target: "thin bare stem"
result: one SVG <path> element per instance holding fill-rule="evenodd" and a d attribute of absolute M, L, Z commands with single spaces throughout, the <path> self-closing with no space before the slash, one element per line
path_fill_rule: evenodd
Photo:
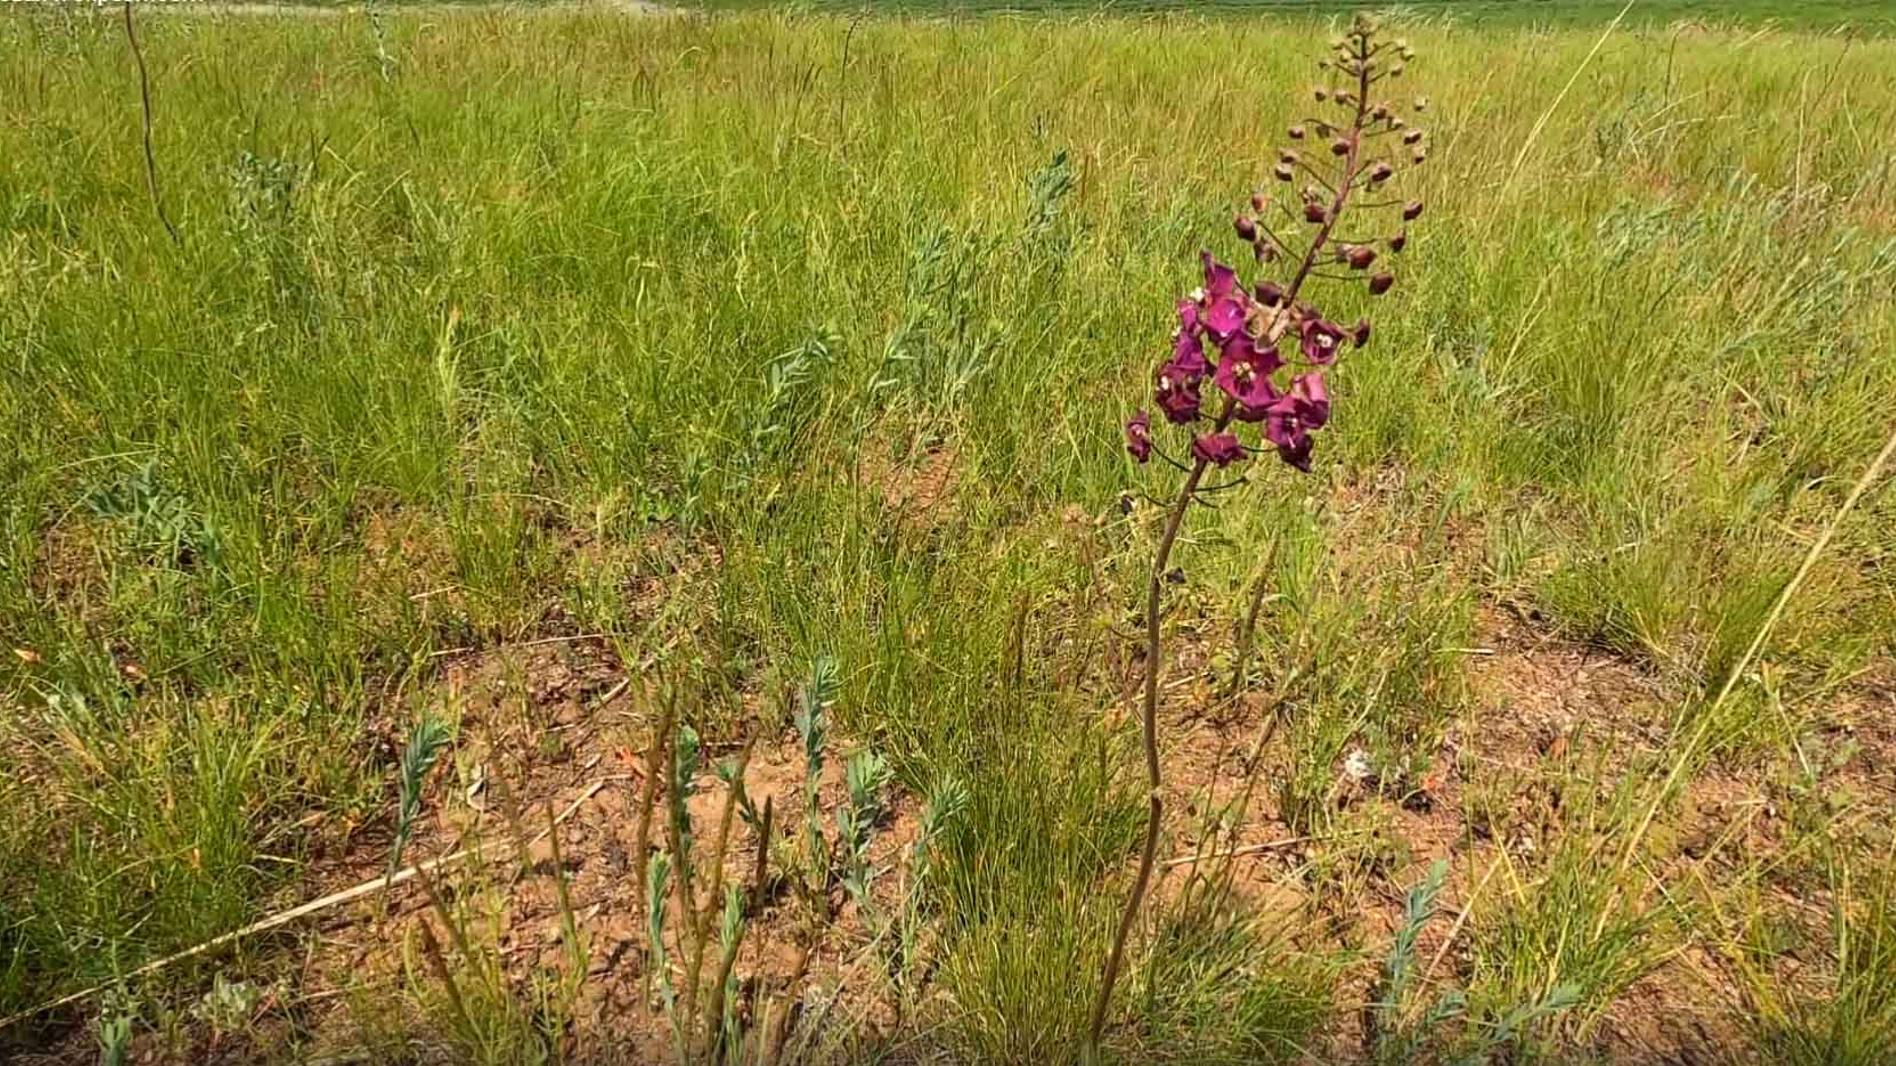
<path fill-rule="evenodd" d="M 762 910 L 767 884 L 768 858 L 774 819 L 774 797 L 767 796 L 762 813 L 750 894 L 752 913 Z"/>
<path fill-rule="evenodd" d="M 1273 539 L 1262 570 L 1254 583 L 1248 607 L 1237 633 L 1232 676 L 1224 696 L 1227 702 L 1235 699 L 1248 669 L 1250 658 L 1253 651 L 1256 625 L 1269 589 L 1269 578 L 1276 545 Z"/>
<path fill-rule="evenodd" d="M 1155 860 L 1163 808 L 1156 727 L 1161 649 L 1161 601 L 1169 559 L 1185 514 L 1208 464 L 1202 458 L 1194 465 L 1171 508 L 1148 579 L 1146 614 L 1146 666 L 1141 722 L 1148 794 L 1147 824 L 1139 869 L 1125 906 L 1105 968 L 1089 1026 L 1089 1050 L 1097 1050 L 1128 938 L 1149 884 Z"/>
<path fill-rule="evenodd" d="M 138 72 L 142 112 L 142 142 L 148 190 L 157 216 L 174 244 L 181 244 L 181 237 L 165 211 L 159 189 L 153 142 L 153 110 L 147 69 L 134 28 L 131 1 L 127 0 L 122 7 L 124 29 Z"/>

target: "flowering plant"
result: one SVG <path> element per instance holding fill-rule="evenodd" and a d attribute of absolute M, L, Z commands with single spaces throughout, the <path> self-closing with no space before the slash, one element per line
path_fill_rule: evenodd
<path fill-rule="evenodd" d="M 1156 455 L 1186 475 L 1168 512 L 1148 584 L 1142 725 L 1149 798 L 1143 858 L 1113 944 L 1092 1018 L 1091 1045 L 1096 1049 L 1127 938 L 1150 879 L 1162 812 L 1156 722 L 1160 650 L 1160 598 L 1172 548 L 1189 505 L 1210 488 L 1201 483 L 1211 467 L 1227 468 L 1269 451 L 1298 471 L 1310 471 L 1316 434 L 1329 423 L 1333 410 L 1325 374 L 1346 349 L 1367 345 L 1372 330 L 1366 317 L 1346 329 L 1328 318 L 1306 293 L 1312 280 L 1364 285 L 1371 296 L 1386 294 L 1395 283 L 1385 257 L 1404 251 L 1408 225 L 1424 213 L 1420 200 L 1403 201 L 1388 190 L 1404 153 L 1412 166 L 1427 160 L 1424 131 L 1402 118 L 1397 103 L 1373 98 L 1378 86 L 1400 77 L 1414 53 L 1403 40 L 1380 41 L 1375 20 L 1359 15 L 1321 63 L 1329 82 L 1313 90 L 1314 100 L 1333 107 L 1334 118 L 1308 117 L 1287 127 L 1291 145 L 1280 149 L 1272 176 L 1295 191 L 1292 197 L 1252 196 L 1252 213 L 1235 217 L 1235 233 L 1252 247 L 1259 269 L 1288 268 L 1282 282 L 1263 277 L 1247 288 L 1234 269 L 1202 251 L 1203 286 L 1179 301 L 1171 354 L 1156 370 L 1153 403 L 1167 423 L 1189 437 L 1183 459 L 1161 448 L 1150 412 L 1140 409 L 1125 426 L 1127 451 L 1142 465 Z M 1394 232 L 1383 236 L 1344 237 L 1340 225 L 1347 211 L 1352 220 L 1377 211 Z M 1274 206 L 1286 219 L 1275 228 L 1267 217 Z M 1307 156 L 1298 145 L 1325 145 Z M 1425 111 L 1426 100 L 1417 96 L 1412 110 Z"/>

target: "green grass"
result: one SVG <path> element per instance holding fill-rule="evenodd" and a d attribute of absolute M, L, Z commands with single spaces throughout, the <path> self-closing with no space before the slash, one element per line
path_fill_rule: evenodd
<path fill-rule="evenodd" d="M 102 979 L 297 899 L 315 820 L 388 821 L 395 737 L 423 711 L 437 651 L 591 628 L 709 679 L 702 733 L 729 736 L 746 704 L 825 652 L 843 664 L 838 726 L 887 750 L 909 787 L 958 778 L 972 799 L 938 872 L 945 949 L 930 1037 L 973 1057 L 1044 1061 L 1076 1046 L 1139 828 L 1134 726 L 1118 715 L 1104 649 L 1130 624 L 1154 530 L 1119 497 L 1171 483 L 1123 461 L 1118 426 L 1141 395 L 1201 243 L 1231 254 L 1228 216 L 1261 181 L 1319 39 L 1307 23 L 1189 17 L 920 21 L 775 14 L 642 20 L 604 12 L 383 15 L 385 63 L 371 21 L 140 17 L 154 87 L 160 191 L 184 238 L 174 247 L 153 216 L 141 163 L 136 82 L 115 20 L 75 12 L 0 20 L 0 513 L 0 645 L 0 714 L 0 1015 Z M 1810 540 L 1883 441 L 1896 384 L 1895 46 L 1880 40 L 1637 27 L 1610 38 L 1531 145 L 1527 136 L 1599 33 L 1525 32 L 1421 16 L 1409 28 L 1438 146 L 1416 189 L 1431 203 L 1372 344 L 1338 374 L 1338 413 L 1311 479 L 1276 470 L 1192 519 L 1177 559 L 1188 578 L 1175 627 L 1221 643 L 1272 540 L 1275 605 L 1260 632 L 1259 669 L 1294 709 L 1270 802 L 1303 829 L 1333 830 L 1335 762 L 1361 744 L 1391 781 L 1420 775 L 1462 710 L 1477 604 L 1506 605 L 1647 670 L 1682 720 L 1721 682 Z M 1636 820 L 1601 800 L 1471 921 L 1470 997 L 1490 1019 L 1569 979 L 1586 1004 L 1535 1039 L 1572 1038 L 1699 920 L 1671 904 L 1592 924 L 1638 878 L 1600 868 Z M 1136 1055 L 1279 1056 L 1351 1018 L 1347 952 L 1194 916 L 1138 956 L 1121 1047 Z M 1746 683 L 1715 748 L 1735 773 L 1793 765 L 1844 682 L 1889 667 L 1896 493 L 1870 493 L 1766 647 L 1769 686 Z M 1320 908 L 1351 909 L 1368 863 L 1334 858 L 1307 879 Z M 899 487 L 951 455 L 949 488 L 922 514 Z M 156 994 L 208 986 L 205 968 L 177 967 Z M 1664 751 L 1635 764 L 1637 784 L 1663 773 Z"/>
<path fill-rule="evenodd" d="M 1174 11 L 1202 15 L 1266 15 L 1340 22 L 1356 10 L 1390 14 L 1413 21 L 1468 28 L 1580 28 L 1608 24 L 1626 7 L 1624 0 L 1412 0 L 1390 4 L 1387 0 L 798 0 L 791 7 L 809 11 L 927 14 L 966 12 L 1111 13 L 1120 15 Z M 1625 15 L 1626 25 L 1660 28 L 1677 25 L 1707 27 L 1775 27 L 1827 31 L 1854 31 L 1886 36 L 1896 28 L 1896 6 L 1886 0 L 1638 0 Z M 710 9 L 749 9 L 784 6 L 765 0 L 689 0 L 674 6 Z"/>

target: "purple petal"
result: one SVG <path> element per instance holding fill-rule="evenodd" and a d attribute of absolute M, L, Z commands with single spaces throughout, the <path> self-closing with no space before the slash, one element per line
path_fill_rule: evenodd
<path fill-rule="evenodd" d="M 1299 422 L 1313 429 L 1319 429 L 1327 423 L 1330 413 L 1330 403 L 1323 377 L 1318 371 L 1298 375 L 1293 379 L 1291 395 Z"/>
<path fill-rule="evenodd" d="M 1214 299 L 1229 295 L 1235 288 L 1237 283 L 1235 271 L 1230 267 L 1216 261 L 1209 251 L 1201 251 L 1201 259 L 1204 269 L 1204 285 L 1207 295 Z"/>
<path fill-rule="evenodd" d="M 1150 437 L 1150 416 L 1146 411 L 1140 410 L 1126 423 L 1125 432 L 1128 451 L 1136 461 L 1143 464 L 1148 461 L 1152 448 Z"/>
<path fill-rule="evenodd" d="M 1201 435 L 1194 439 L 1192 450 L 1193 456 L 1201 461 L 1213 463 L 1221 467 L 1228 465 L 1243 455 L 1243 450 L 1235 434 L 1228 431 L 1222 431 Z"/>
<path fill-rule="evenodd" d="M 1222 341 L 1239 331 L 1243 327 L 1245 316 L 1245 309 L 1237 299 L 1227 295 L 1214 300 L 1204 314 L 1205 329 L 1216 339 Z"/>

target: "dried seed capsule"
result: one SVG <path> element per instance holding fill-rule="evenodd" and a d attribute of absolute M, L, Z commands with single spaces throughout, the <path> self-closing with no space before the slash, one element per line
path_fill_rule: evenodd
<path fill-rule="evenodd" d="M 1412 221 L 1421 216 L 1423 212 L 1424 206 L 1422 200 L 1412 200 L 1404 208 L 1402 216 L 1405 221 Z"/>
<path fill-rule="evenodd" d="M 1294 177 L 1294 172 L 1288 164 L 1280 163 L 1273 168 L 1273 174 L 1279 181 L 1288 182 L 1292 181 Z"/>
<path fill-rule="evenodd" d="M 1404 64 L 1399 62 L 1390 68 L 1388 73 L 1391 78 L 1401 77 L 1406 68 Z"/>
<path fill-rule="evenodd" d="M 1420 165 L 1426 162 L 1427 157 L 1427 153 L 1425 149 L 1418 147 L 1413 152 L 1411 157 L 1412 161 L 1415 165 Z"/>
<path fill-rule="evenodd" d="M 1367 245 L 1353 245 L 1346 250 L 1345 256 L 1351 269 L 1360 270 L 1366 269 L 1376 259 L 1376 252 Z"/>
<path fill-rule="evenodd" d="M 1280 148 L 1278 154 L 1278 158 L 1280 162 L 1288 164 L 1294 164 L 1299 160 L 1300 156 L 1296 151 L 1288 148 Z"/>
<path fill-rule="evenodd" d="M 1323 205 L 1315 201 L 1306 201 L 1304 209 L 1304 216 L 1307 222 L 1315 224 L 1320 224 L 1327 220 L 1327 213 Z"/>
<path fill-rule="evenodd" d="M 1388 291 L 1394 281 L 1393 275 L 1385 272 L 1372 276 L 1369 282 L 1368 288 L 1371 295 L 1380 295 Z"/>
<path fill-rule="evenodd" d="M 1330 149 L 1333 155 L 1342 156 L 1348 154 L 1351 148 L 1351 141 L 1346 137 L 1338 137 L 1331 144 Z"/>
<path fill-rule="evenodd" d="M 1369 176 L 1372 183 L 1379 184 L 1389 179 L 1394 173 L 1393 167 L 1386 162 L 1379 162 L 1369 171 Z"/>
<path fill-rule="evenodd" d="M 1316 87 L 1313 90 L 1314 99 L 1320 102 L 1325 101 L 1328 97 L 1328 91 L 1322 87 Z"/>
<path fill-rule="evenodd" d="M 1414 110 L 1419 112 L 1426 111 L 1428 103 L 1427 98 L 1423 96 L 1417 96 L 1413 102 Z"/>
<path fill-rule="evenodd" d="M 1410 130 L 1404 134 L 1402 140 L 1405 145 L 1414 145 L 1420 142 L 1424 136 L 1424 132 L 1421 128 L 1410 129 Z"/>
<path fill-rule="evenodd" d="M 1255 241 L 1258 235 L 1257 227 L 1253 219 L 1244 215 L 1239 215 L 1234 218 L 1234 230 L 1241 239 L 1250 242 Z"/>
<path fill-rule="evenodd" d="M 1400 253 L 1406 245 L 1407 238 L 1406 231 L 1402 231 L 1388 239 L 1387 243 L 1390 250 L 1395 253 Z"/>
<path fill-rule="evenodd" d="M 1294 140 L 1303 140 L 1306 134 L 1305 127 L 1300 124 L 1294 124 L 1288 128 L 1287 135 Z"/>
<path fill-rule="evenodd" d="M 1255 291 L 1257 300 L 1265 306 L 1275 308 L 1282 302 L 1285 294 L 1282 288 L 1274 282 L 1266 281 L 1257 285 Z"/>

